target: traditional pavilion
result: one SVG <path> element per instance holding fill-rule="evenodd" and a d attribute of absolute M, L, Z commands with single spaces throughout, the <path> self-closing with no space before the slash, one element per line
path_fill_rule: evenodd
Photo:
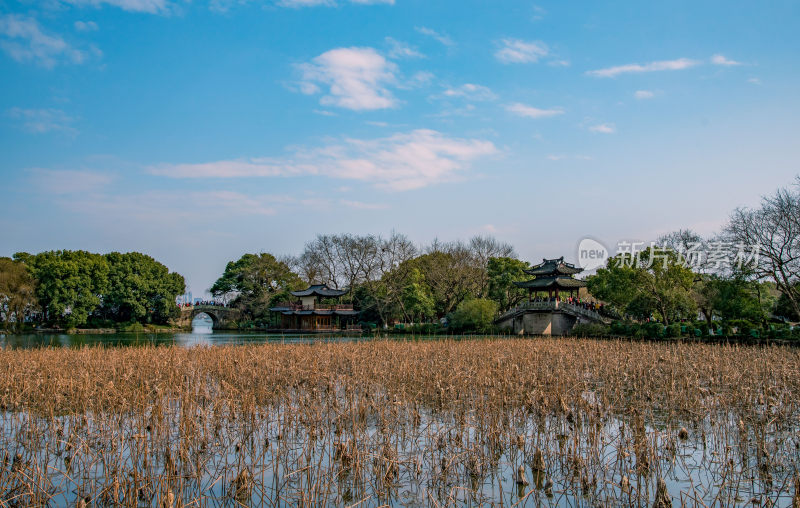
<path fill-rule="evenodd" d="M 546 292 L 548 300 L 563 298 L 564 294 L 577 298 L 580 288 L 587 286 L 585 282 L 573 277 L 584 270 L 564 261 L 564 256 L 556 259 L 543 259 L 542 263 L 523 271 L 535 277 L 528 281 L 513 282 L 518 287 L 528 289 L 530 302 L 534 297 L 534 293 L 538 297 Z"/>
<path fill-rule="evenodd" d="M 346 294 L 347 290 L 332 289 L 324 284 L 315 284 L 304 290 L 290 292 L 297 300 L 293 302 L 282 303 L 269 309 L 275 316 L 279 316 L 280 323 L 274 323 L 284 330 L 311 331 L 332 331 L 352 329 L 359 312 L 353 308 L 353 304 L 320 303 L 320 299 L 332 300 L 337 299 Z"/>
<path fill-rule="evenodd" d="M 543 259 L 543 262 L 524 271 L 535 278 L 530 280 L 514 282 L 517 287 L 528 289 L 528 302 L 521 302 L 515 307 L 510 309 L 494 321 L 497 326 L 517 334 L 546 335 L 568 335 L 576 324 L 602 322 L 602 318 L 598 313 L 575 302 L 565 302 L 565 297 L 579 296 L 579 290 L 586 286 L 585 282 L 574 278 L 575 274 L 580 273 L 582 269 L 564 261 L 564 257 L 553 259 Z"/>

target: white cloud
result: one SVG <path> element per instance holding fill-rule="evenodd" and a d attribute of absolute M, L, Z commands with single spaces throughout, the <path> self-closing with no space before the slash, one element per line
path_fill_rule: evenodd
<path fill-rule="evenodd" d="M 331 105 L 354 110 L 372 110 L 390 108 L 398 103 L 386 86 L 396 83 L 397 67 L 372 48 L 362 48 L 352 47 L 333 49 L 318 56 L 310 62 L 298 66 L 302 73 L 301 92 L 309 94 L 318 93 L 320 84 L 328 88 L 328 94 L 321 97 L 320 104 L 327 106 Z"/>
<path fill-rule="evenodd" d="M 0 15 L 0 47 L 14 59 L 20 62 L 32 61 L 50 69 L 60 62 L 82 63 L 86 57 L 85 53 L 72 47 L 61 37 L 44 33 L 36 19 L 15 14 Z"/>
<path fill-rule="evenodd" d="M 599 124 L 588 127 L 590 131 L 598 133 L 609 134 L 615 133 L 616 131 L 614 124 L 602 123 L 604 124 Z"/>
<path fill-rule="evenodd" d="M 330 6 L 335 5 L 335 2 L 332 0 L 280 0 L 276 3 L 281 6 L 297 8 L 302 7 L 321 6 L 319 5 Z"/>
<path fill-rule="evenodd" d="M 430 37 L 436 40 L 442 44 L 450 47 L 455 46 L 455 42 L 447 35 L 441 34 L 432 29 L 425 27 L 415 27 L 416 31 L 422 34 Z"/>
<path fill-rule="evenodd" d="M 29 132 L 39 134 L 56 131 L 72 134 L 78 133 L 72 126 L 74 119 L 61 110 L 55 109 L 25 109 L 16 107 L 9 110 L 7 113 L 9 117 L 20 120 L 22 128 Z"/>
<path fill-rule="evenodd" d="M 762 82 L 759 78 L 755 77 L 752 77 L 747 80 L 748 84 L 749 83 L 757 85 L 761 85 L 762 83 Z"/>
<path fill-rule="evenodd" d="M 637 90 L 634 94 L 635 98 L 640 100 L 653 98 L 655 96 L 654 92 L 647 90 Z"/>
<path fill-rule="evenodd" d="M 489 140 L 452 138 L 436 131 L 421 129 L 371 140 L 348 139 L 316 149 L 295 152 L 292 157 L 283 159 L 258 158 L 237 160 L 227 160 L 195 164 L 165 164 L 149 168 L 150 173 L 175 178 L 231 178 L 318 175 L 339 179 L 369 182 L 380 188 L 397 191 L 415 189 L 450 180 L 469 167 L 476 159 L 497 153 L 497 149 Z"/>
<path fill-rule="evenodd" d="M 74 24 L 75 29 L 82 32 L 97 31 L 99 28 L 97 24 L 93 21 L 76 21 Z"/>
<path fill-rule="evenodd" d="M 278 0 L 277 4 L 281 6 L 297 8 L 319 6 L 336 6 L 337 2 L 334 0 Z M 385 4 L 392 5 L 396 2 L 393 0 L 349 0 L 350 3 L 365 5 Z"/>
<path fill-rule="evenodd" d="M 417 88 L 424 86 L 432 81 L 435 77 L 433 73 L 426 71 L 418 71 L 409 78 L 405 78 L 399 81 L 396 87 L 407 90 Z"/>
<path fill-rule="evenodd" d="M 711 62 L 716 65 L 727 66 L 732 66 L 743 65 L 737 61 L 728 59 L 724 56 L 720 54 L 716 54 L 711 57 Z"/>
<path fill-rule="evenodd" d="M 485 101 L 497 99 L 497 97 L 489 88 L 484 86 L 470 83 L 467 83 L 457 87 L 447 89 L 441 94 L 446 97 L 459 98 L 475 101 Z"/>
<path fill-rule="evenodd" d="M 629 64 L 601 69 L 588 71 L 586 74 L 597 77 L 615 77 L 621 74 L 650 72 L 672 70 L 683 70 L 697 65 L 701 62 L 685 58 L 679 58 L 681 59 L 662 61 L 656 61 L 644 64 Z"/>
<path fill-rule="evenodd" d="M 39 168 L 34 168 L 29 170 L 32 175 L 34 185 L 42 192 L 49 194 L 57 195 L 78 194 L 82 195 L 99 191 L 112 182 L 112 176 L 106 173 L 91 171 L 69 170 L 54 170 Z"/>
<path fill-rule="evenodd" d="M 546 118 L 564 114 L 564 110 L 560 108 L 542 109 L 530 106 L 520 103 L 514 103 L 505 106 L 506 110 L 518 116 L 533 118 Z"/>
<path fill-rule="evenodd" d="M 545 157 L 549 160 L 553 161 L 557 161 L 569 159 L 582 160 L 592 160 L 592 157 L 578 154 L 574 155 L 560 154 L 550 154 Z"/>
<path fill-rule="evenodd" d="M 344 200 L 340 200 L 341 204 L 350 208 L 362 210 L 376 210 L 387 209 L 388 205 L 380 203 L 367 203 L 358 201 Z"/>
<path fill-rule="evenodd" d="M 495 53 L 495 57 L 501 62 L 506 64 L 513 63 L 533 63 L 538 61 L 539 59 L 548 55 L 549 51 L 548 47 L 542 41 L 527 41 L 516 39 L 502 39 L 501 46 Z"/>
<path fill-rule="evenodd" d="M 416 49 L 405 43 L 397 40 L 391 37 L 386 37 L 385 40 L 389 47 L 388 55 L 392 58 L 398 59 L 403 58 L 424 58 L 424 55 L 417 51 Z"/>
<path fill-rule="evenodd" d="M 235 217 L 269 216 L 276 213 L 276 206 L 287 203 L 285 196 L 251 195 L 232 191 L 220 190 L 218 191 L 195 191 L 176 193 L 164 191 L 150 191 L 132 194 L 112 194 L 100 193 L 64 201 L 62 206 L 96 217 L 100 217 L 117 221 L 129 221 L 133 219 L 140 225 L 151 221 L 163 226 L 165 222 L 192 224 L 196 221 L 202 222 L 210 220 L 197 212 L 198 203 L 202 203 L 203 208 L 213 210 L 213 220 Z"/>
<path fill-rule="evenodd" d="M 119 8 L 126 11 L 135 12 L 149 13 L 153 14 L 169 12 L 171 5 L 168 0 L 61 0 L 62 2 L 78 6 L 90 6 L 99 8 L 106 5 Z"/>

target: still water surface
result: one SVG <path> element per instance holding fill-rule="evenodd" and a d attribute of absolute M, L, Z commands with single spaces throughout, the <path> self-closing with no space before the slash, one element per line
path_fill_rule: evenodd
<path fill-rule="evenodd" d="M 193 330 L 192 332 L 164 333 L 62 334 L 41 333 L 10 335 L 0 334 L 0 347 L 5 348 L 66 347 L 97 346 L 177 345 L 187 347 L 202 345 L 257 344 L 262 343 L 307 343 L 323 341 L 344 341 L 363 340 L 362 336 L 349 336 L 318 334 L 313 335 L 301 334 L 275 334 L 262 332 L 218 331 L 210 332 Z"/>

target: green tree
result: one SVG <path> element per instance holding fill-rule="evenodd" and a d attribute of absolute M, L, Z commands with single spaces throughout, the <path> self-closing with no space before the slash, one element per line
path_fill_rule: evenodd
<path fill-rule="evenodd" d="M 464 301 L 458 305 L 457 309 L 451 314 L 450 325 L 455 331 L 467 331 L 486 332 L 490 331 L 494 319 L 497 314 L 498 306 L 495 301 L 486 299 L 473 299 Z"/>
<path fill-rule="evenodd" d="M 724 279 L 718 278 L 713 281 L 717 289 L 716 299 L 714 303 L 714 314 L 724 321 L 728 321 L 742 319 L 747 320 L 755 324 L 761 324 L 765 323 L 776 301 L 774 285 L 768 282 L 755 282 L 739 277 Z"/>
<path fill-rule="evenodd" d="M 104 315 L 118 322 L 136 321 L 141 322 L 165 323 L 180 311 L 175 304 L 177 296 L 185 292 L 185 280 L 180 274 L 170 273 L 168 268 L 151 257 L 137 252 L 123 253 L 113 252 L 105 256 L 109 266 L 108 279 L 108 291 L 103 295 L 102 308 Z"/>
<path fill-rule="evenodd" d="M 267 315 L 269 307 L 280 301 L 291 299 L 290 291 L 304 288 L 305 284 L 286 262 L 277 259 L 269 253 L 245 254 L 238 260 L 228 263 L 223 274 L 210 288 L 211 293 L 216 297 L 222 297 L 233 298 L 233 304 L 253 318 L 259 318 Z"/>
<path fill-rule="evenodd" d="M 439 250 L 435 250 L 406 262 L 408 273 L 412 273 L 415 268 L 422 277 L 417 283 L 422 284 L 433 302 L 436 316 L 441 317 L 453 311 L 463 300 L 478 297 L 485 272 L 474 264 L 466 251 L 456 250 L 452 252 L 446 252 Z"/>
<path fill-rule="evenodd" d="M 89 316 L 101 305 L 101 299 L 108 289 L 108 262 L 104 256 L 83 251 L 58 250 L 31 255 L 24 253 L 16 254 L 15 258 L 25 263 L 29 268 L 33 277 L 37 280 L 36 295 L 48 322 L 69 326 L 79 326 L 85 324 Z"/>
<path fill-rule="evenodd" d="M 672 249 L 647 248 L 637 256 L 631 257 L 618 256 L 609 259 L 606 268 L 599 269 L 595 275 L 587 279 L 588 289 L 593 296 L 610 304 L 619 310 L 640 319 L 657 315 L 665 325 L 683 317 L 693 317 L 697 307 L 690 292 L 696 275 L 681 262 L 679 255 Z"/>
<path fill-rule="evenodd" d="M 23 262 L 5 258 L 0 258 L 0 310 L 6 329 L 19 330 L 27 317 L 33 313 L 38 305 L 35 280 Z"/>
<path fill-rule="evenodd" d="M 407 283 L 403 288 L 401 297 L 402 307 L 406 315 L 413 321 L 425 321 L 435 317 L 435 308 L 434 301 L 429 288 L 424 282 L 424 278 L 421 272 L 416 268 L 412 268 L 409 275 L 409 279 Z"/>
<path fill-rule="evenodd" d="M 510 257 L 493 257 L 488 260 L 487 266 L 488 276 L 488 297 L 497 303 L 500 311 L 503 312 L 513 307 L 526 296 L 526 291 L 514 285 L 514 281 L 521 281 L 531 277 L 523 271 L 530 267 L 529 263 Z"/>

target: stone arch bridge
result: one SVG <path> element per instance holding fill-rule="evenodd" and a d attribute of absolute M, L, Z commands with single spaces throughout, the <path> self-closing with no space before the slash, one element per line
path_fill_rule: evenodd
<path fill-rule="evenodd" d="M 182 307 L 179 320 L 179 324 L 183 326 L 190 326 L 193 319 L 198 315 L 204 313 L 210 316 L 213 322 L 213 328 L 220 328 L 224 327 L 229 323 L 240 319 L 241 315 L 240 310 L 222 306 L 210 305 L 196 305 L 188 307 Z"/>

